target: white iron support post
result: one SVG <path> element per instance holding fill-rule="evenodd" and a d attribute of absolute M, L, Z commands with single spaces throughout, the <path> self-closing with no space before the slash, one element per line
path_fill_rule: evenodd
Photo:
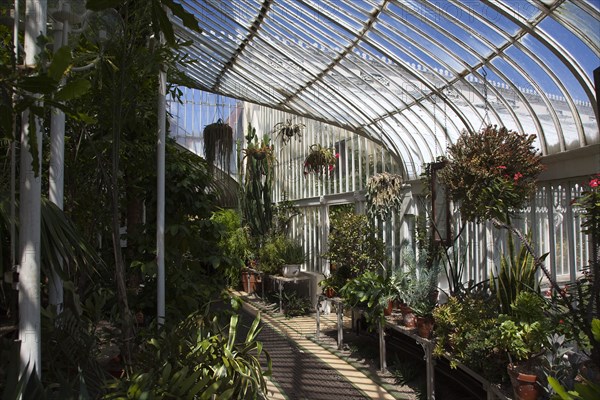
<path fill-rule="evenodd" d="M 20 230 L 19 312 L 19 338 L 21 342 L 20 357 L 22 371 L 28 374 L 35 368 L 36 372 L 40 377 L 41 357 L 41 347 L 40 342 L 41 334 L 40 317 L 41 305 L 40 301 L 41 197 L 41 167 L 34 171 L 32 163 L 32 144 L 29 139 L 29 113 L 24 111 L 22 121 L 20 162 L 20 208 L 19 212 Z M 46 33 L 47 4 L 45 0 L 26 0 L 25 34 L 24 38 L 25 64 L 29 66 L 34 66 L 36 62 L 35 56 L 40 52 L 36 40 L 39 35 Z M 37 143 L 37 156 L 41 166 L 41 153 L 42 141 L 39 121 L 34 121 L 36 134 L 34 139 Z"/>
<path fill-rule="evenodd" d="M 158 116 L 157 167 L 157 319 L 159 326 L 163 325 L 165 321 L 165 287 L 164 240 L 165 208 L 165 171 L 166 129 L 166 73 L 162 68 L 159 74 Z"/>
<path fill-rule="evenodd" d="M 64 145 L 65 123 L 65 115 L 63 111 L 57 108 L 53 108 L 51 116 L 50 155 L 49 178 L 49 199 L 62 210 L 64 202 Z M 49 301 L 57 314 L 61 313 L 63 308 L 63 282 L 57 271 L 52 271 L 48 281 Z M 68 35 L 70 27 L 68 17 L 62 22 L 56 22 L 54 26 L 54 52 L 56 53 L 61 46 L 68 44 Z M 63 4 L 63 11 L 70 12 L 69 3 Z"/>

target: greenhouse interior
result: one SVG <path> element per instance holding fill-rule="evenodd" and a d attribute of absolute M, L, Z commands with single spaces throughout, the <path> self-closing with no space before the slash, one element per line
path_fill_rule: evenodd
<path fill-rule="evenodd" d="M 1 183 L 0 188 L 0 398 L 12 399 L 489 399 L 600 400 L 600 2 L 596 0 L 0 0 Z"/>

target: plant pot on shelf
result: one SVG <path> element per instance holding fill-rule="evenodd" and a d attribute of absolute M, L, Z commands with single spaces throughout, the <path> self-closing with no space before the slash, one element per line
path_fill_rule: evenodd
<path fill-rule="evenodd" d="M 335 297 L 336 293 L 335 289 L 332 287 L 328 287 L 323 290 L 324 295 L 328 298 L 332 298 Z"/>
<path fill-rule="evenodd" d="M 248 293 L 249 294 L 254 293 L 256 290 L 256 284 L 257 282 L 255 273 L 251 273 L 244 271 L 242 273 L 242 283 L 244 292 Z"/>
<path fill-rule="evenodd" d="M 417 332 L 420 337 L 428 339 L 431 337 L 433 330 L 434 325 L 434 321 L 433 317 L 428 316 L 422 317 L 418 316 L 420 317 L 416 317 Z"/>
<path fill-rule="evenodd" d="M 282 268 L 282 275 L 285 277 L 295 277 L 299 276 L 301 267 L 301 264 L 284 264 Z"/>
<path fill-rule="evenodd" d="M 413 313 L 411 307 L 405 304 L 400 306 L 400 310 L 402 315 L 402 324 L 406 327 L 410 329 L 412 329 L 416 328 L 416 317 Z"/>
<path fill-rule="evenodd" d="M 394 303 L 392 300 L 389 300 L 387 305 L 384 309 L 384 314 L 385 316 L 389 316 L 392 315 L 392 314 Z"/>
<path fill-rule="evenodd" d="M 540 395 L 540 387 L 537 381 L 537 375 L 522 371 L 519 367 L 512 364 L 509 364 L 507 368 L 511 381 L 515 397 L 515 400 L 537 400 Z"/>

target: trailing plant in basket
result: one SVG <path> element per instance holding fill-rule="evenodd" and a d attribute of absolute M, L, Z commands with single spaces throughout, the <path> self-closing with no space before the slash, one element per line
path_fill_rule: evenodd
<path fill-rule="evenodd" d="M 393 174 L 386 172 L 373 175 L 367 180 L 366 191 L 367 211 L 370 217 L 378 217 L 385 219 L 394 211 L 399 209 L 402 204 L 404 196 L 402 192 L 403 186 L 403 179 L 401 175 Z"/>
<path fill-rule="evenodd" d="M 203 132 L 204 150 L 205 157 L 210 171 L 215 167 L 215 161 L 228 173 L 230 173 L 230 162 L 233 149 L 233 130 L 228 124 L 219 119 L 216 123 L 210 124 L 205 127 Z"/>
<path fill-rule="evenodd" d="M 335 149 L 324 147 L 319 144 L 314 144 L 309 147 L 309 152 L 304 161 L 304 174 L 306 177 L 309 173 L 313 173 L 320 177 L 329 172 L 333 171 L 339 157 L 339 153 L 335 153 Z"/>

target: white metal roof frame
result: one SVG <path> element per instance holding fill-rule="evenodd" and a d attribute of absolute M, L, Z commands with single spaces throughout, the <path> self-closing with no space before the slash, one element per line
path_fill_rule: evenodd
<path fill-rule="evenodd" d="M 192 33 L 175 19 L 176 31 L 179 37 L 193 42 L 186 50 L 197 63 L 183 67 L 202 90 L 256 103 L 339 126 L 366 136 L 385 147 L 403 164 L 408 175 L 416 175 L 421 164 L 435 159 L 462 130 L 475 130 L 488 123 L 498 124 L 523 133 L 536 134 L 540 151 L 546 155 L 599 143 L 598 104 L 594 88 L 593 70 L 600 66 L 600 0 L 483 0 L 479 1 L 371 0 L 203 0 L 182 0 L 184 7 L 197 16 L 202 34 Z"/>

